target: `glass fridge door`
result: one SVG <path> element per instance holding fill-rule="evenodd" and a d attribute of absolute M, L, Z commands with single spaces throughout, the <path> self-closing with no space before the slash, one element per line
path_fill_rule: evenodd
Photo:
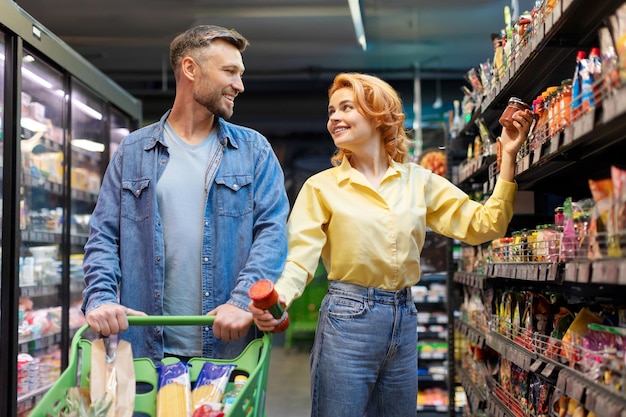
<path fill-rule="evenodd" d="M 70 186 L 71 192 L 69 278 L 70 283 L 69 324 L 71 333 L 86 322 L 80 310 L 84 285 L 82 263 L 85 245 L 89 232 L 89 220 L 96 203 L 101 181 L 101 174 L 103 170 L 106 132 L 105 119 L 105 103 L 87 88 L 76 80 L 72 80 L 71 119 L 71 138 Z"/>
<path fill-rule="evenodd" d="M 124 137 L 127 136 L 134 127 L 129 117 L 125 115 L 121 112 L 115 108 L 111 108 L 110 136 L 109 149 L 109 159 L 113 155 L 119 145 Z"/>
<path fill-rule="evenodd" d="M 25 415 L 60 375 L 61 360 L 62 303 L 60 250 L 63 237 L 65 160 L 64 154 L 67 120 L 66 97 L 63 74 L 45 63 L 35 54 L 24 48 L 21 71 L 22 81 L 20 122 L 21 126 L 20 148 L 21 152 L 20 193 L 20 236 L 19 277 L 20 293 L 19 306 L 17 391 L 18 415 Z"/>
<path fill-rule="evenodd" d="M 5 122 L 4 117 L 4 101 L 5 93 L 4 89 L 5 57 L 5 47 L 4 34 L 0 33 L 0 161 L 3 161 L 4 155 L 4 128 Z M 2 184 L 4 177 L 3 172 L 4 174 L 3 164 L 0 162 L 0 242 L 2 242 L 2 210 L 3 206 L 1 203 L 3 200 L 3 188 Z M 0 319 L 0 335 L 4 334 L 2 327 L 2 322 Z M 0 303 L 2 299 L 2 287 L 0 284 Z M 1 245 L 0 248 L 0 263 L 2 260 L 2 256 Z M 0 336 L 0 343 L 2 343 L 2 339 Z M 1 306 L 0 304 L 0 310 L 2 312 Z M 1 276 L 0 281 L 2 281 Z"/>

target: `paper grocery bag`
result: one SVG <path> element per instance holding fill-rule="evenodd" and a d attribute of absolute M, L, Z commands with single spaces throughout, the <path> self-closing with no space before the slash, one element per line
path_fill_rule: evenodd
<path fill-rule="evenodd" d="M 131 345 L 127 341 L 119 340 L 113 354 L 107 359 L 104 339 L 98 339 L 92 342 L 92 350 L 90 381 L 90 395 L 92 403 L 98 401 L 104 396 L 113 403 L 107 414 L 107 417 L 131 417 L 133 413 L 135 394 L 135 377 Z"/>

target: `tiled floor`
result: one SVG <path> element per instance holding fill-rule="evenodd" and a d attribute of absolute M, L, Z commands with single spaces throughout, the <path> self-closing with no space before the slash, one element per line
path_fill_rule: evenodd
<path fill-rule="evenodd" d="M 267 417 L 310 417 L 310 393 L 309 370 L 309 360 L 310 348 L 306 346 L 292 348 L 286 351 L 283 346 L 275 342 L 271 355 L 265 408 Z"/>

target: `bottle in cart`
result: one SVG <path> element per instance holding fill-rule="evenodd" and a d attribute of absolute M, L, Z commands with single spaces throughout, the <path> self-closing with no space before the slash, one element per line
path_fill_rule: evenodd
<path fill-rule="evenodd" d="M 222 398 L 222 403 L 224 406 L 223 410 L 226 414 L 234 403 L 236 401 L 237 397 L 243 389 L 248 379 L 247 375 L 236 375 L 234 381 L 234 388 L 224 394 Z"/>

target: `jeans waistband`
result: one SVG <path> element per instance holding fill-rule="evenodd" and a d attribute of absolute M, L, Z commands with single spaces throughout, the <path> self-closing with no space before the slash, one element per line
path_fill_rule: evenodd
<path fill-rule="evenodd" d="M 360 298 L 365 299 L 369 302 L 375 302 L 385 304 L 398 304 L 412 303 L 411 289 L 407 287 L 400 290 L 385 290 L 373 287 L 367 287 L 351 283 L 336 281 L 329 281 L 329 293 L 342 295 L 356 296 Z"/>

